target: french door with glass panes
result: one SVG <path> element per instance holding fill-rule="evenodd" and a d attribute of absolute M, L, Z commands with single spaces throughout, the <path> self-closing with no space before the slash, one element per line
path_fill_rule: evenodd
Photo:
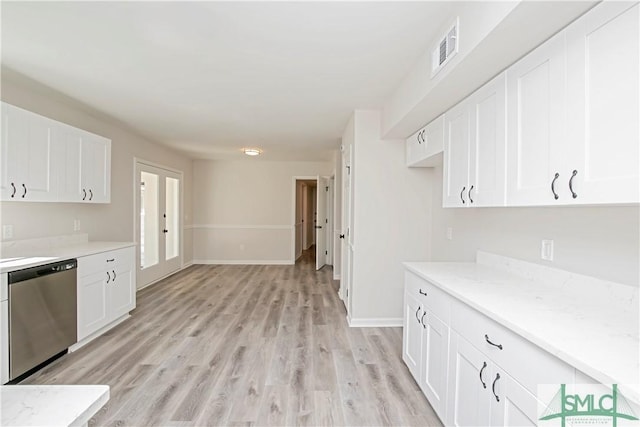
<path fill-rule="evenodd" d="M 137 227 L 139 264 L 140 268 L 137 277 L 138 289 L 160 279 L 178 270 L 182 264 L 181 226 L 182 222 L 181 213 L 181 186 L 182 174 L 140 162 L 136 162 L 137 196 L 136 211 L 138 216 Z"/>

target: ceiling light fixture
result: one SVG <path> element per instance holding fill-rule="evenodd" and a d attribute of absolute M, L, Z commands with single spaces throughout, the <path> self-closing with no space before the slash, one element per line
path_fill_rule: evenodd
<path fill-rule="evenodd" d="M 253 148 L 245 148 L 241 151 L 245 152 L 243 153 L 250 156 L 256 156 L 261 154 L 263 152 L 259 149 Z"/>

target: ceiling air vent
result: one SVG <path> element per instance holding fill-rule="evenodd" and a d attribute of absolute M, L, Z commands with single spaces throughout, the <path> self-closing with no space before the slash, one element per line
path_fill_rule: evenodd
<path fill-rule="evenodd" d="M 458 19 L 456 21 L 446 34 L 442 36 L 434 50 L 432 56 L 432 70 L 431 77 L 436 75 L 458 51 Z"/>

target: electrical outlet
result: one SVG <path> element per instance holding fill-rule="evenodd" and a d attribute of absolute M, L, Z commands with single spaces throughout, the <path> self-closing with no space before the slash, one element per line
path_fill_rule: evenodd
<path fill-rule="evenodd" d="M 554 249 L 554 244 L 553 240 L 542 240 L 541 247 L 541 259 L 549 261 L 553 261 Z"/>
<path fill-rule="evenodd" d="M 13 237 L 13 225 L 3 225 L 2 228 L 2 238 L 5 239 L 12 239 Z"/>
<path fill-rule="evenodd" d="M 81 226 L 79 218 L 74 220 L 73 231 L 79 231 L 81 230 Z"/>
<path fill-rule="evenodd" d="M 446 232 L 446 236 L 447 240 L 451 241 L 453 237 L 452 238 L 452 233 L 453 231 L 451 227 L 447 227 Z"/>

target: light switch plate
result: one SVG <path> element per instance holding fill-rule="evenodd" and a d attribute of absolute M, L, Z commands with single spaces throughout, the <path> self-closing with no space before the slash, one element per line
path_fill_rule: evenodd
<path fill-rule="evenodd" d="M 451 227 L 447 227 L 446 232 L 446 236 L 447 240 L 452 240 L 452 232 L 453 232 Z"/>
<path fill-rule="evenodd" d="M 541 249 L 541 259 L 549 261 L 553 261 L 554 251 L 554 244 L 553 240 L 542 240 Z"/>
<path fill-rule="evenodd" d="M 79 219 L 75 219 L 74 221 L 73 230 L 76 231 L 80 231 L 81 227 L 81 224 Z"/>

